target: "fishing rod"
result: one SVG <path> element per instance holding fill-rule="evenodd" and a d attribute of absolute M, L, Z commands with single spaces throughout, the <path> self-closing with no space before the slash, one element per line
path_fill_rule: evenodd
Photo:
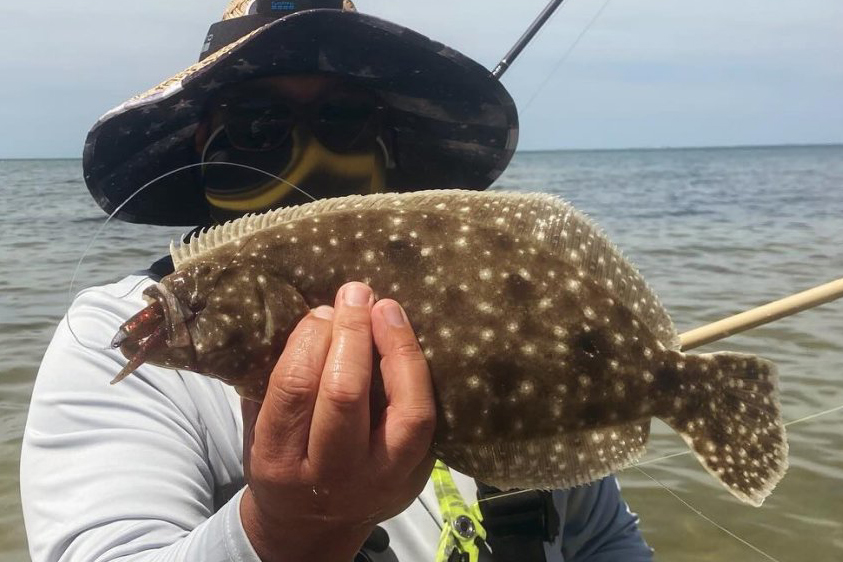
<path fill-rule="evenodd" d="M 681 350 L 686 351 L 774 321 L 841 298 L 843 294 L 843 277 L 836 280 L 767 304 L 690 331 L 680 334 Z"/>
<path fill-rule="evenodd" d="M 565 0 L 551 0 L 550 2 L 539 15 L 516 43 L 503 58 L 498 64 L 492 72 L 492 76 L 499 80 L 514 61 L 563 2 Z"/>

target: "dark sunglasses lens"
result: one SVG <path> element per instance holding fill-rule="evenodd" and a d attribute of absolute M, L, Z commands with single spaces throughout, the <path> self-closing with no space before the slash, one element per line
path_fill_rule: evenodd
<path fill-rule="evenodd" d="M 377 125 L 377 118 L 379 107 L 374 99 L 366 96 L 336 96 L 323 102 L 319 108 L 313 123 L 314 131 L 320 140 L 327 148 L 339 152 L 343 152 L 368 147 L 378 134 Z"/>
<path fill-rule="evenodd" d="M 251 151 L 263 151 L 275 149 L 281 145 L 288 137 L 292 128 L 293 120 L 293 114 L 288 105 L 263 103 L 257 101 L 227 107 L 225 113 L 225 130 L 231 144 L 237 149 Z"/>

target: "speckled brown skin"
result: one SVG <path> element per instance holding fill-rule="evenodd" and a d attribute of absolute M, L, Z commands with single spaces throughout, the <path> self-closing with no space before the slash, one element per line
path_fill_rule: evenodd
<path fill-rule="evenodd" d="M 445 205 L 336 209 L 271 225 L 192 257 L 151 292 L 165 293 L 167 304 L 169 346 L 151 354 L 147 361 L 209 374 L 237 386 L 242 395 L 260 401 L 269 374 L 293 326 L 310 308 L 331 303 L 339 287 L 350 280 L 364 281 L 374 289 L 377 298 L 392 297 L 405 307 L 430 365 L 437 402 L 437 427 L 432 450 L 452 467 L 502 486 L 569 486 L 587 482 L 634 461 L 643 450 L 652 416 L 663 418 L 679 430 L 709 470 L 743 500 L 758 504 L 784 472 L 783 437 L 775 394 L 775 373 L 771 364 L 748 356 L 690 357 L 671 349 L 672 325 L 635 271 L 624 269 L 619 258 L 577 215 L 550 214 L 554 206 L 509 205 L 505 197 L 482 213 L 468 205 L 457 210 Z M 752 381 L 752 416 L 741 416 L 747 409 L 734 380 Z M 734 467 L 737 456 L 763 459 L 764 471 Z M 573 249 L 552 238 L 568 237 L 568 231 L 584 241 Z M 740 427 L 757 436 L 734 442 Z M 577 252 L 596 254 L 591 261 L 578 260 Z M 511 216 L 519 217 L 521 228 L 513 228 Z"/>

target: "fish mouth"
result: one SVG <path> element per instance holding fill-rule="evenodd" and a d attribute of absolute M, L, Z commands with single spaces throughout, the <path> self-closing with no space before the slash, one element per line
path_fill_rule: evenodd
<path fill-rule="evenodd" d="M 177 297 L 163 284 L 159 283 L 144 290 L 144 297 L 150 304 L 121 325 L 111 342 L 111 348 L 120 350 L 129 361 L 111 382 L 111 385 L 121 381 L 154 356 L 158 356 L 163 350 L 190 350 L 192 355 L 192 339 L 187 323 L 196 316 L 194 312 L 183 306 Z M 182 363 L 170 365 L 170 361 L 162 361 L 156 357 L 163 366 L 183 367 Z"/>

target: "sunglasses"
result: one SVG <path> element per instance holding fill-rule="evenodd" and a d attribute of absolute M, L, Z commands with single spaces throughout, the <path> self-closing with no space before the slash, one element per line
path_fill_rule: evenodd
<path fill-rule="evenodd" d="M 231 145 L 236 149 L 253 152 L 271 151 L 280 147 L 290 136 L 296 125 L 304 123 L 325 147 L 335 152 L 346 153 L 369 149 L 380 133 L 384 108 L 382 103 L 372 92 L 342 87 L 329 92 L 312 101 L 303 104 L 268 94 L 264 95 L 246 94 L 221 101 L 216 108 L 221 118 L 221 123 Z"/>

